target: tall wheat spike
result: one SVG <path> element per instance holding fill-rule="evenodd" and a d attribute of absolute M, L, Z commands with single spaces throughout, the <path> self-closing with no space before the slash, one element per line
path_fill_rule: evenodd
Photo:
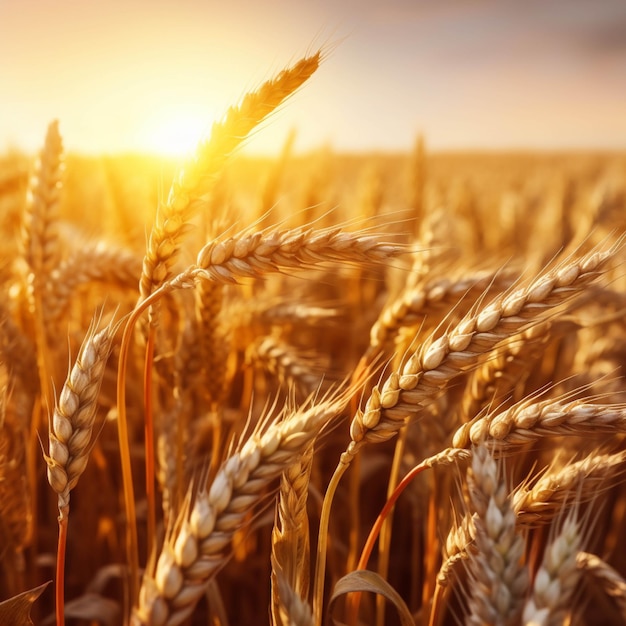
<path fill-rule="evenodd" d="M 182 169 L 173 183 L 166 201 L 158 210 L 156 222 L 150 235 L 140 282 L 140 298 L 144 299 L 167 280 L 176 258 L 181 239 L 188 227 L 191 217 L 201 210 L 227 160 L 253 130 L 316 71 L 323 55 L 319 51 L 314 54 L 303 58 L 290 68 L 283 70 L 274 78 L 266 82 L 257 90 L 246 95 L 240 104 L 229 109 L 223 121 L 214 124 L 209 139 L 199 145 L 195 158 Z"/>

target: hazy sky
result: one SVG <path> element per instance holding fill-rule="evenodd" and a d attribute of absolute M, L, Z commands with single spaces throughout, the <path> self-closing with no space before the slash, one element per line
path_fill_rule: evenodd
<path fill-rule="evenodd" d="M 409 150 L 418 132 L 423 132 L 430 148 L 536 148 L 593 147 L 626 149 L 626 0 L 220 0 L 0 0 L 0 150 L 13 145 L 30 151 L 40 147 L 48 121 L 57 117 L 67 148 L 90 152 L 176 148 L 187 141 L 188 145 L 246 91 L 319 44 L 330 46 L 329 54 L 316 75 L 248 144 L 251 151 L 278 151 L 290 127 L 297 127 L 297 149 L 308 149 L 329 143 L 339 150 Z"/>

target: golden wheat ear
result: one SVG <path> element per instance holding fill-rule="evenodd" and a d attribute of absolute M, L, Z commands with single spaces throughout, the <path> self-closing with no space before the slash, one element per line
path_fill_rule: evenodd
<path fill-rule="evenodd" d="M 249 524 L 251 519 L 250 513 L 262 503 L 268 487 L 290 466 L 297 462 L 324 429 L 339 416 L 346 407 L 353 389 L 349 387 L 328 394 L 316 403 L 291 413 L 282 413 L 265 428 L 253 433 L 237 451 L 227 458 L 208 487 L 201 484 L 189 497 L 158 557 L 155 566 L 144 575 L 139 598 L 139 603 L 134 612 L 135 624 L 178 623 L 191 614 L 208 583 L 227 562 L 232 552 L 232 542 L 235 532 Z"/>
<path fill-rule="evenodd" d="M 283 70 L 274 78 L 266 82 L 257 90 L 246 94 L 240 104 L 229 109 L 222 121 L 214 124 L 209 139 L 200 143 L 195 156 L 180 172 L 173 183 L 166 201 L 158 210 L 156 222 L 150 235 L 140 282 L 140 293 L 143 300 L 167 280 L 177 255 L 182 237 L 188 228 L 190 219 L 200 211 L 204 205 L 206 196 L 210 194 L 227 160 L 256 127 L 274 111 L 287 98 L 306 82 L 317 69 L 322 58 L 322 51 L 303 58 L 291 67 Z"/>
<path fill-rule="evenodd" d="M 70 371 L 59 395 L 49 426 L 49 451 L 46 457 L 48 468 L 48 481 L 58 496 L 59 517 L 66 517 L 69 511 L 70 492 L 76 485 L 86 466 L 92 443 L 91 439 L 96 417 L 97 400 L 107 361 L 112 349 L 113 341 L 118 325 L 112 321 L 98 332 L 93 322 L 86 335 L 75 362 Z"/>
<path fill-rule="evenodd" d="M 84 339 L 74 364 L 68 374 L 49 422 L 49 452 L 44 457 L 47 464 L 48 482 L 57 495 L 59 532 L 57 555 L 56 586 L 56 604 L 57 624 L 64 624 L 64 581 L 65 555 L 71 492 L 78 482 L 86 467 L 92 447 L 92 434 L 95 422 L 98 396 L 104 374 L 107 361 L 112 349 L 114 337 L 119 325 L 112 320 L 103 329 L 96 331 L 99 316 L 92 323 Z"/>
<path fill-rule="evenodd" d="M 559 529 L 545 549 L 542 563 L 535 576 L 530 596 L 524 606 L 522 618 L 524 623 L 562 623 L 572 611 L 573 595 L 581 573 L 577 565 L 577 556 L 583 547 L 584 537 L 583 521 L 577 519 L 578 511 L 575 505 L 563 520 Z"/>
<path fill-rule="evenodd" d="M 467 479 L 471 503 L 474 510 L 475 544 L 476 550 L 469 553 L 468 566 L 469 579 L 468 594 L 469 624 L 500 623 L 516 623 L 521 615 L 528 584 L 528 573 L 523 560 L 525 544 L 524 539 L 516 532 L 516 518 L 501 462 L 496 461 L 486 445 L 473 448 L 471 470 Z"/>

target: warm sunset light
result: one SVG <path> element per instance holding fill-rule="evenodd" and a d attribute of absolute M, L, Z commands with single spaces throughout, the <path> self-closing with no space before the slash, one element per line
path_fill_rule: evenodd
<path fill-rule="evenodd" d="M 407 625 L 626 625 L 626 0 L 0 0 L 0 625 L 199 626 Z"/>
<path fill-rule="evenodd" d="M 410 150 L 415 132 L 427 133 L 432 148 L 620 148 L 626 146 L 626 35 L 626 4 L 621 0 L 561 0 L 518 3 L 489 0 L 423 0 L 295 2 L 238 0 L 218 5 L 200 0 L 80 2 L 75 0 L 0 2 L 0 150 L 12 146 L 34 152 L 50 118 L 60 119 L 68 148 L 86 152 L 151 151 L 179 154 L 194 145 L 194 132 L 207 127 L 244 93 L 299 54 L 322 43 L 330 46 L 324 72 L 315 79 L 315 88 L 299 94 L 248 145 L 251 151 L 276 153 L 290 128 L 298 128 L 297 149 L 306 150 L 329 144 L 340 150 Z"/>
<path fill-rule="evenodd" d="M 200 139 L 207 134 L 208 126 L 206 116 L 189 111 L 185 111 L 181 103 L 180 110 L 168 109 L 161 111 L 151 111 L 141 125 L 137 132 L 135 151 L 139 152 L 145 151 L 166 156 L 179 157 L 186 156 L 194 151 Z"/>

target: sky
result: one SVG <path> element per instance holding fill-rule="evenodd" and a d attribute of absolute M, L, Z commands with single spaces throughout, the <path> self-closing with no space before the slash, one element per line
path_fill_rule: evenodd
<path fill-rule="evenodd" d="M 249 140 L 246 150 L 255 153 L 277 154 L 291 128 L 296 130 L 296 150 L 305 151 L 330 146 L 338 151 L 410 151 L 419 132 L 430 149 L 626 149 L 626 0 L 188 0 L 0 0 L 0 152 L 14 148 L 34 153 L 41 146 L 48 122 L 58 118 L 66 149 L 96 154 L 129 151 L 187 153 L 233 103 L 284 67 L 321 46 L 326 49 L 325 60 L 314 77 Z"/>

